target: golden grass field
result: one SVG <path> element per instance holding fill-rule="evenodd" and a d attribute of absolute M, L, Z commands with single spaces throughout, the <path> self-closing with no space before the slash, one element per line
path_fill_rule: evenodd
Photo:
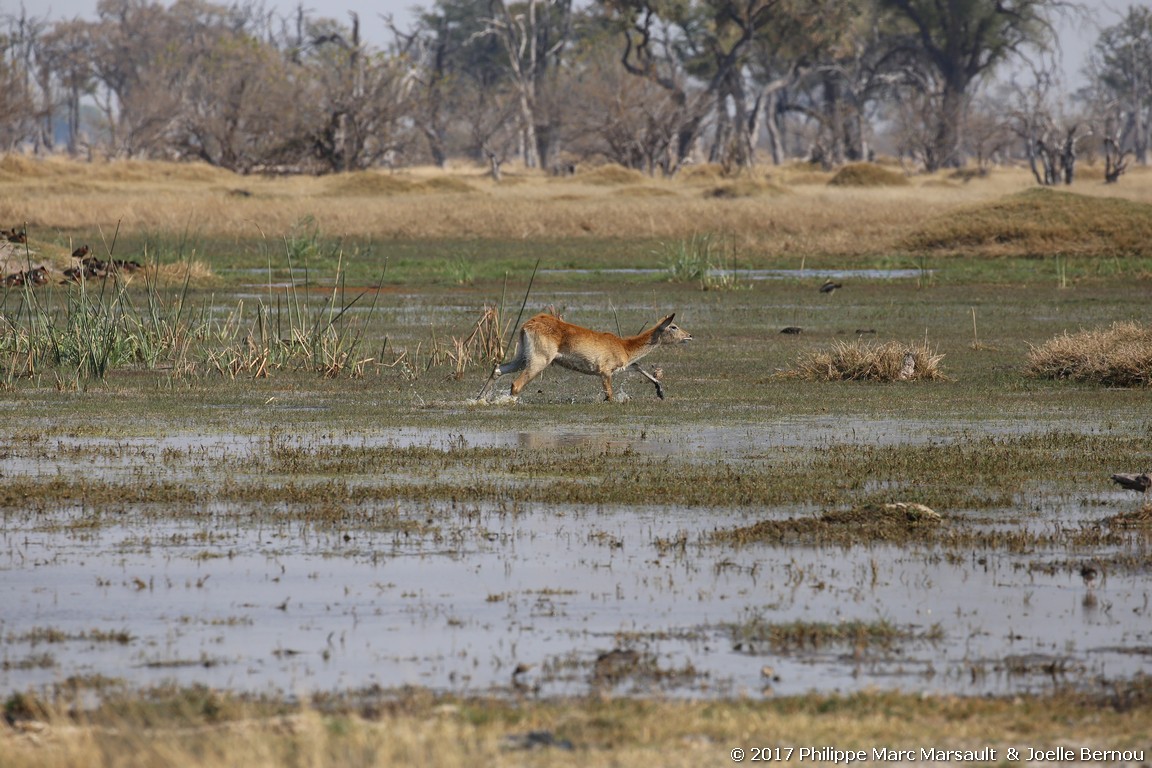
<path fill-rule="evenodd" d="M 209 696 L 179 713 L 128 711 L 79 726 L 65 719 L 27 729 L 0 729 L 0 765 L 12 768 L 72 768 L 189 766 L 262 768 L 340 766 L 350 768 L 374 766 L 586 766 L 590 768 L 651 765 L 688 768 L 735 765 L 732 750 L 744 749 L 744 762 L 752 763 L 757 750 L 783 746 L 867 751 L 868 764 L 885 764 L 872 758 L 874 748 L 941 750 L 995 750 L 995 759 L 980 764 L 1010 765 L 1007 748 L 1070 749 L 1078 756 L 1085 746 L 1148 753 L 1147 704 L 1109 708 L 1065 697 L 1004 699 L 930 698 L 883 693 L 836 697 L 814 696 L 770 702 L 732 701 L 711 703 L 583 699 L 578 701 L 513 703 L 482 700 L 445 700 L 415 692 L 367 713 L 331 712 L 305 708 L 272 713 Z M 1125 764 L 1121 761 L 1075 761 L 1077 765 Z M 964 760 L 936 760 L 928 764 L 964 764 Z M 803 764 L 796 753 L 786 763 Z M 1057 764 L 1034 759 L 1029 765 Z M 804 763 L 830 764 L 809 758 Z"/>
<path fill-rule="evenodd" d="M 938 230 L 954 213 L 1036 187 L 1026 169 L 999 169 L 965 182 L 945 174 L 911 177 L 907 185 L 877 187 L 829 186 L 834 176 L 803 165 L 760 169 L 733 180 L 712 167 L 690 168 L 673 180 L 653 179 L 622 169 L 593 169 L 562 180 L 513 170 L 498 185 L 478 168 L 425 169 L 292 178 L 245 177 L 202 165 L 124 161 L 87 164 L 10 156 L 0 161 L 0 224 L 6 227 L 23 225 L 59 247 L 44 255 L 63 260 L 66 248 L 75 238 L 111 237 L 118 223 L 124 232 L 188 232 L 242 239 L 281 237 L 306 215 L 320 222 L 329 236 L 410 239 L 434 238 L 543 239 L 679 238 L 703 231 L 731 233 L 740 247 L 755 255 L 777 259 L 810 255 L 855 256 L 891 249 L 932 221 Z M 1078 195 L 1152 203 L 1152 172 L 1137 168 L 1115 185 L 1104 185 L 1090 166 L 1070 189 Z"/>

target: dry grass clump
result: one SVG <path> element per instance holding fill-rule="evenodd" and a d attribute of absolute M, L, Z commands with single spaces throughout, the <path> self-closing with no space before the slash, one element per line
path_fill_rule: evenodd
<path fill-rule="evenodd" d="M 753 178 L 741 178 L 731 182 L 710 188 L 705 192 L 705 196 L 710 198 L 729 199 L 755 197 L 766 195 L 774 195 L 783 194 L 785 190 L 767 179 Z"/>
<path fill-rule="evenodd" d="M 936 354 L 925 345 L 908 345 L 893 341 L 881 344 L 856 342 L 850 343 L 836 341 L 831 350 L 810 353 L 800 358 L 793 369 L 783 372 L 783 376 L 810 380 L 839 381 L 878 381 L 882 382 L 924 380 L 948 380 L 947 376 L 941 371 L 940 362 L 945 355 Z"/>
<path fill-rule="evenodd" d="M 0 178 L 7 180 L 40 177 L 46 175 L 50 172 L 42 162 L 18 154 L 6 154 L 0 160 Z"/>
<path fill-rule="evenodd" d="M 942 517 L 933 510 L 921 504 L 897 502 L 893 503 L 870 504 L 845 510 L 829 510 L 817 516 L 798 516 L 781 519 L 765 519 L 749 525 L 712 531 L 708 538 L 709 542 L 741 546 L 762 543 L 795 543 L 853 545 L 863 542 L 876 543 L 882 542 L 901 543 L 936 540 L 943 534 Z"/>
<path fill-rule="evenodd" d="M 937 217 L 904 238 L 901 245 L 910 250 L 943 250 L 957 252 L 978 252 L 1001 255 L 1040 256 L 1054 253 L 1146 257 L 1152 255 L 1152 206 L 1122 199 L 1088 196 L 1045 189 L 1031 189 L 1005 198 Z"/>
<path fill-rule="evenodd" d="M 411 194 L 454 194 L 475 192 L 475 188 L 463 179 L 450 176 L 434 176 L 421 180 L 371 171 L 358 171 L 329 177 L 326 181 L 327 192 L 335 195 L 372 196 L 387 196 Z"/>
<path fill-rule="evenodd" d="M 907 178 L 902 174 L 871 163 L 856 163 L 842 167 L 827 183 L 832 186 L 860 187 L 906 186 L 908 182 Z"/>
<path fill-rule="evenodd" d="M 475 188 L 466 181 L 458 178 L 447 176 L 441 176 L 428 179 L 418 183 L 416 186 L 417 191 L 432 193 L 444 193 L 453 194 L 474 192 Z"/>
<path fill-rule="evenodd" d="M 700 164 L 688 165 L 682 168 L 678 173 L 678 178 L 685 181 L 692 182 L 713 182 L 726 177 L 728 175 L 724 168 L 721 164 L 713 163 L 702 163 Z"/>
<path fill-rule="evenodd" d="M 195 286 L 202 286 L 216 281 L 216 276 L 209 264 L 199 260 L 182 260 L 177 262 L 162 264 L 155 267 L 155 278 L 157 283 L 162 286 L 179 285 L 187 282 Z"/>
<path fill-rule="evenodd" d="M 1064 334 L 1030 350 L 1026 374 L 1035 378 L 1062 379 L 1099 384 L 1112 387 L 1138 387 L 1152 385 L 1152 329 L 1133 322 L 1121 322 L 1104 329 L 1085 330 L 1075 334 Z"/>
<path fill-rule="evenodd" d="M 328 180 L 328 189 L 332 194 L 353 195 L 396 195 L 411 192 L 416 185 L 410 179 L 368 171 L 359 171 L 332 176 Z"/>
<path fill-rule="evenodd" d="M 662 187 L 640 186 L 630 186 L 612 192 L 612 194 L 620 197 L 633 198 L 659 198 L 676 197 L 677 193 L 671 189 Z"/>
<path fill-rule="evenodd" d="M 607 164 L 585 172 L 579 172 L 576 177 L 579 182 L 590 184 L 607 186 L 629 184 L 639 184 L 644 182 L 646 178 L 640 171 L 615 164 Z"/>
<path fill-rule="evenodd" d="M 1138 510 L 1119 513 L 1104 520 L 1107 525 L 1114 528 L 1125 529 L 1152 530 L 1152 503 L 1147 503 Z"/>
<path fill-rule="evenodd" d="M 186 162 L 178 163 L 142 160 L 122 160 L 79 162 L 62 157 L 35 158 L 17 154 L 8 154 L 0 158 L 0 181 L 62 180 L 70 184 L 80 184 L 100 182 L 111 183 L 130 183 L 174 181 L 200 183 L 217 182 L 235 176 L 231 172 L 200 162 Z"/>
<path fill-rule="evenodd" d="M 960 168 L 948 173 L 946 179 L 967 183 L 979 179 L 986 179 L 991 175 L 991 171 L 984 166 L 979 168 Z"/>

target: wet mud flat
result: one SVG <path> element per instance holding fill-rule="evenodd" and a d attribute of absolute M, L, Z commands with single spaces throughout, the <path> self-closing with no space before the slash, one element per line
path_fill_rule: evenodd
<path fill-rule="evenodd" d="M 4 689 L 205 684 L 234 691 L 300 696 L 328 691 L 417 686 L 441 693 L 551 697 L 589 693 L 720 698 L 884 689 L 978 695 L 1091 689 L 1147 675 L 1152 668 L 1148 528 L 1137 496 L 1084 480 L 1084 466 L 1073 466 L 1062 481 L 1015 482 L 1010 489 L 981 487 L 980 455 L 1011 463 L 1039 454 L 1128 449 L 1132 435 L 1088 436 L 1062 432 L 1060 426 L 883 419 L 833 422 L 822 416 L 732 426 L 504 430 L 407 427 L 313 434 L 168 434 L 162 437 L 27 436 L 9 444 L 3 466 L 9 497 L 0 521 L 0 570 L 9 589 L 0 623 L 0 684 Z M 888 502 L 926 502 L 940 519 L 884 506 Z M 953 487 L 945 469 L 960 462 L 967 487 Z M 828 495 L 816 492 L 826 471 L 841 478 Z"/>

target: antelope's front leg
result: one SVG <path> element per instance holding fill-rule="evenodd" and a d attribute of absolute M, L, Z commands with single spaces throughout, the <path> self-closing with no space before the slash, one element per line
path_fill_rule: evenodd
<path fill-rule="evenodd" d="M 664 399 L 664 393 L 662 384 L 658 378 L 643 370 L 638 363 L 632 363 L 630 369 L 635 370 L 653 383 L 656 389 L 656 393 L 659 399 Z"/>
<path fill-rule="evenodd" d="M 613 392 L 610 374 L 601 374 L 603 387 L 606 401 L 610 402 L 614 401 Z"/>

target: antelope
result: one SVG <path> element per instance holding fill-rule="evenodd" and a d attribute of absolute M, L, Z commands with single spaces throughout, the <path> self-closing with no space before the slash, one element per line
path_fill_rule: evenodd
<path fill-rule="evenodd" d="M 684 343 L 693 339 L 690 334 L 673 324 L 674 314 L 668 315 L 653 327 L 634 336 L 623 337 L 607 332 L 600 332 L 565 322 L 554 315 L 542 313 L 526 321 L 520 330 L 517 354 L 514 359 L 494 369 L 489 385 L 497 378 L 509 373 L 523 371 L 511 386 L 510 395 L 516 398 L 527 385 L 553 363 L 576 372 L 600 376 L 606 400 L 613 402 L 612 375 L 626 369 L 638 372 L 655 385 L 657 397 L 664 399 L 664 393 L 660 378 L 645 371 L 639 365 L 637 361 L 659 346 Z"/>

